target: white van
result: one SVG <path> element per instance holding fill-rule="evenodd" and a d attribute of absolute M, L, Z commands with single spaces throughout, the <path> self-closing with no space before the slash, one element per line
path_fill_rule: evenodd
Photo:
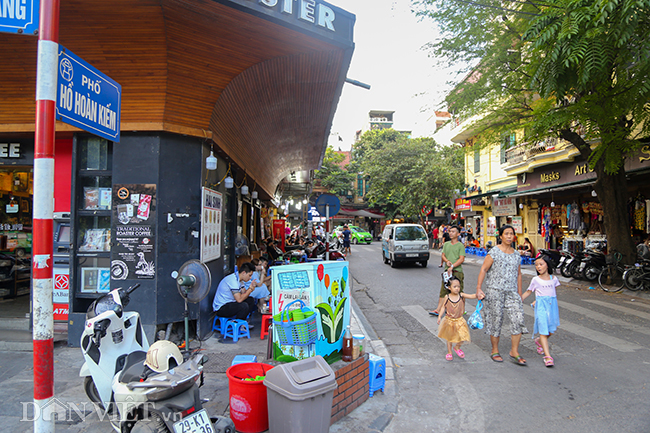
<path fill-rule="evenodd" d="M 391 267 L 395 267 L 398 262 L 419 262 L 424 267 L 426 267 L 429 259 L 429 246 L 427 233 L 421 225 L 417 224 L 389 224 L 385 228 L 382 234 L 382 257 L 385 264 L 391 263 Z"/>

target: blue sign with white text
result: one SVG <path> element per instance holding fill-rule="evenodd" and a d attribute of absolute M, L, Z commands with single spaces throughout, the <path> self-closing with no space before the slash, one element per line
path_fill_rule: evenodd
<path fill-rule="evenodd" d="M 115 142 L 120 142 L 120 124 L 121 86 L 116 82 L 108 77 L 64 47 L 59 44 L 58 75 L 58 82 L 56 108 L 56 119 L 99 136 Z"/>
<path fill-rule="evenodd" d="M 39 18 L 39 12 L 40 4 L 39 0 L 0 0 L 0 32 L 14 33 L 34 35 L 38 34 Z"/>

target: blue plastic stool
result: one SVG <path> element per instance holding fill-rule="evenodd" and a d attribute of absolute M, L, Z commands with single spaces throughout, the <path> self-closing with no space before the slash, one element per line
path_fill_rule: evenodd
<path fill-rule="evenodd" d="M 374 354 L 369 354 L 369 396 L 372 397 L 375 391 L 381 390 L 383 393 L 385 390 L 386 360 Z"/>
<path fill-rule="evenodd" d="M 231 320 L 235 319 L 235 316 L 231 317 L 225 317 L 215 316 L 212 329 L 213 331 L 217 331 L 221 333 L 223 335 L 225 331 L 226 327 L 228 321 Z"/>
<path fill-rule="evenodd" d="M 244 363 L 256 363 L 257 359 L 256 355 L 236 355 L 233 360 L 231 364 L 231 366 Z"/>
<path fill-rule="evenodd" d="M 248 324 L 245 320 L 237 319 L 232 319 L 228 320 L 225 326 L 225 331 L 226 332 L 222 333 L 224 339 L 229 337 L 233 339 L 234 342 L 237 342 L 240 337 L 246 337 L 250 339 L 250 333 Z"/>

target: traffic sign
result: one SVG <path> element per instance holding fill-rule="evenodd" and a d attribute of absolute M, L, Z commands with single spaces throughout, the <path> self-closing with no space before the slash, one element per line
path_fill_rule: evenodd
<path fill-rule="evenodd" d="M 34 35 L 38 34 L 39 18 L 39 12 L 40 4 L 39 0 L 3 0 L 0 5 L 0 32 Z"/>
<path fill-rule="evenodd" d="M 323 194 L 318 197 L 315 204 L 318 211 L 322 217 L 327 216 L 326 206 L 329 205 L 329 217 L 335 216 L 340 210 L 340 201 L 338 197 L 332 194 Z"/>
<path fill-rule="evenodd" d="M 56 107 L 56 119 L 64 122 L 99 136 L 115 142 L 120 142 L 120 126 L 121 86 L 116 82 L 89 64 L 61 45 L 59 45 L 58 74 L 58 83 Z"/>

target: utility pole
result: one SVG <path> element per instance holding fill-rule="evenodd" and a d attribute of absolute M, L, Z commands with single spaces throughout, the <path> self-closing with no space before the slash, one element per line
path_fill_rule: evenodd
<path fill-rule="evenodd" d="M 40 0 L 40 12 L 36 88 L 36 109 L 34 166 L 32 277 L 33 281 L 33 354 L 34 376 L 34 433 L 49 433 L 55 431 L 51 400 L 54 394 L 53 373 L 53 248 L 54 155 L 55 125 L 55 113 L 57 78 L 59 23 L 59 0 Z"/>

